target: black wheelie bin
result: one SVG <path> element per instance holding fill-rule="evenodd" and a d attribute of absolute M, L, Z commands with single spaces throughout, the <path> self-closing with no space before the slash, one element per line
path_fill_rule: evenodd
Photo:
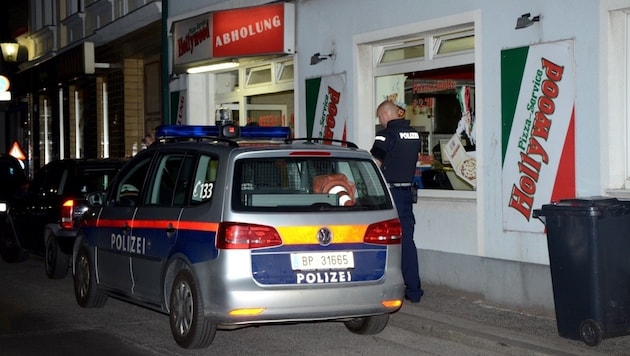
<path fill-rule="evenodd" d="M 545 205 L 540 209 L 536 209 L 533 216 L 540 219 L 546 226 L 547 239 L 558 333 L 562 337 L 584 341 L 587 345 L 595 346 L 601 343 L 602 339 L 630 334 L 630 202 L 608 197 L 590 197 L 562 200 Z"/>

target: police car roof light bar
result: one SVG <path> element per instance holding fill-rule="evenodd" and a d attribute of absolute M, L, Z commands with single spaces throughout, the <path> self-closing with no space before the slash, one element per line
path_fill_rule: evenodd
<path fill-rule="evenodd" d="M 156 138 L 168 137 L 187 138 L 217 137 L 221 135 L 221 127 L 217 126 L 203 125 L 162 125 L 156 128 Z M 240 136 L 234 138 L 255 139 L 277 139 L 282 140 L 290 138 L 290 127 L 267 127 L 245 126 L 240 126 Z"/>

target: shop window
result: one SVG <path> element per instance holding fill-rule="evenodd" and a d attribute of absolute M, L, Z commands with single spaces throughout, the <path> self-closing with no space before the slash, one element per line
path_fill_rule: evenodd
<path fill-rule="evenodd" d="M 401 116 L 410 121 L 412 126 L 420 132 L 422 143 L 418 158 L 418 164 L 422 173 L 418 179 L 424 189 L 474 190 L 476 183 L 475 101 L 474 65 L 463 66 L 445 68 L 435 71 L 423 71 L 385 76 L 376 78 L 377 99 L 393 101 L 400 109 Z M 381 130 L 377 124 L 376 131 Z"/>
<path fill-rule="evenodd" d="M 452 33 L 448 33 L 439 35 L 434 38 L 435 43 L 433 47 L 435 56 L 452 54 L 455 53 L 459 53 L 467 51 L 472 51 L 474 48 L 474 34 L 472 30 L 465 30 Z"/>
<path fill-rule="evenodd" d="M 43 159 L 42 165 L 46 164 L 52 160 L 53 160 L 53 125 L 52 106 L 49 98 L 45 96 L 41 96 L 39 102 L 40 111 L 39 118 L 39 146 L 40 150 L 39 155 L 40 159 Z"/>
<path fill-rule="evenodd" d="M 387 46 L 383 48 L 381 57 L 379 61 L 379 65 L 384 64 L 389 64 L 401 61 L 413 59 L 420 59 L 424 58 L 424 54 L 425 48 L 423 40 L 416 40 L 414 41 L 408 42 L 401 44 Z"/>
<path fill-rule="evenodd" d="M 258 67 L 250 68 L 246 68 L 246 86 L 250 86 L 264 84 L 270 84 L 272 80 L 271 71 L 271 65 L 266 65 Z"/>
<path fill-rule="evenodd" d="M 474 190 L 476 185 L 475 94 L 474 71 L 474 47 L 475 43 L 474 28 L 471 24 L 464 24 L 455 28 L 438 29 L 374 46 L 374 53 L 376 61 L 374 86 L 375 90 L 376 105 L 384 100 L 392 101 L 398 106 L 401 117 L 407 119 L 420 133 L 422 143 L 418 158 L 418 163 L 422 176 L 415 179 L 426 189 Z M 376 121 L 375 131 L 382 129 Z"/>
<path fill-rule="evenodd" d="M 277 64 L 277 73 L 278 73 L 277 77 L 277 81 L 280 82 L 284 82 L 293 81 L 294 77 L 294 66 L 292 61 L 290 62 L 281 62 Z"/>

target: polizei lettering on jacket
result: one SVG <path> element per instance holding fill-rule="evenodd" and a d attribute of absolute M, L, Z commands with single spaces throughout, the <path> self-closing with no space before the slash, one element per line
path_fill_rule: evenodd
<path fill-rule="evenodd" d="M 350 282 L 352 279 L 351 273 L 348 271 L 321 271 L 319 272 L 310 272 L 306 273 L 300 272 L 296 273 L 296 283 L 299 284 L 336 283 L 346 282 Z"/>
<path fill-rule="evenodd" d="M 518 145 L 521 151 L 518 166 L 520 176 L 519 181 L 512 186 L 509 206 L 519 212 L 529 221 L 531 217 L 537 185 L 543 163 L 547 165 L 550 160 L 543 144 L 548 140 L 552 122 L 550 118 L 555 112 L 555 100 L 559 94 L 558 82 L 562 80 L 564 68 L 542 57 L 542 69 L 546 78 L 542 79 L 540 71 L 536 74 L 535 86 L 528 107 L 532 111 L 536 109 L 528 141 L 525 147 L 524 140 L 520 139 Z M 530 105 L 539 89 L 542 95 L 537 99 L 537 106 Z M 529 121 L 526 125 L 530 125 Z"/>
<path fill-rule="evenodd" d="M 419 133 L 417 132 L 400 132 L 399 135 L 400 139 L 412 139 L 412 140 L 416 139 L 420 139 Z"/>
<path fill-rule="evenodd" d="M 146 238 L 142 237 L 125 235 L 117 234 L 112 233 L 111 238 L 111 249 L 127 252 L 145 255 L 146 251 Z"/>

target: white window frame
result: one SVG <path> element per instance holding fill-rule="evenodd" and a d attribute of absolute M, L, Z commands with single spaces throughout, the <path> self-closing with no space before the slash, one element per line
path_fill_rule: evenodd
<path fill-rule="evenodd" d="M 603 176 L 602 180 L 606 193 L 621 198 L 630 198 L 630 101 L 628 97 L 630 93 L 630 8 L 625 9 L 603 10 L 607 21 L 602 21 L 608 26 L 603 26 L 602 30 L 606 35 L 607 50 L 601 58 L 603 68 L 600 86 L 600 93 L 602 93 L 602 106 L 600 110 L 600 121 L 602 125 L 600 140 L 603 157 L 608 159 L 602 159 L 601 171 Z"/>
<path fill-rule="evenodd" d="M 355 85 L 355 95 L 358 99 L 355 103 L 354 111 L 357 117 L 374 117 L 376 106 L 374 77 L 376 77 L 408 72 L 429 70 L 466 64 L 475 63 L 480 57 L 481 47 L 481 38 L 475 31 L 474 50 L 432 58 L 433 41 L 432 36 L 438 36 L 468 28 L 472 30 L 480 28 L 481 10 L 476 10 L 445 17 L 419 22 L 353 36 L 353 42 L 356 47 L 356 54 L 357 61 L 356 72 L 361 73 Z M 376 66 L 379 53 L 376 47 L 421 37 L 428 38 L 425 42 L 425 59 L 420 61 L 401 61 L 400 64 Z M 375 131 L 375 125 L 358 125 L 354 128 L 351 122 L 348 130 L 354 133 L 355 141 L 359 147 L 371 147 Z M 444 190 L 436 190 L 428 189 L 421 191 L 425 196 L 476 200 L 478 191 Z M 483 102 L 481 84 L 476 77 L 475 84 L 478 88 L 477 103 Z M 483 147 L 478 147 L 478 164 L 483 165 Z M 476 106 L 477 117 L 483 117 L 483 106 Z M 483 123 L 478 122 L 478 141 L 481 137 Z M 478 190 L 482 182 L 478 182 Z"/>

